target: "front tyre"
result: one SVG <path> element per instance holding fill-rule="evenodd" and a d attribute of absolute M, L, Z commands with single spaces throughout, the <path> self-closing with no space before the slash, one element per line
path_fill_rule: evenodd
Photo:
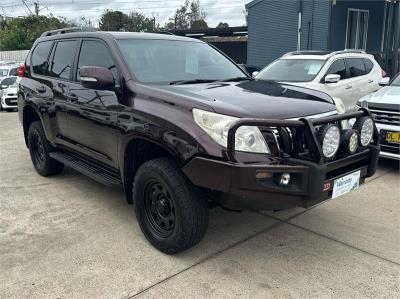
<path fill-rule="evenodd" d="M 46 177 L 60 173 L 63 169 L 64 165 L 50 157 L 49 155 L 51 147 L 45 135 L 42 125 L 40 121 L 35 121 L 30 125 L 28 133 L 28 143 L 31 159 L 34 166 L 37 172 L 41 175 Z"/>
<path fill-rule="evenodd" d="M 136 216 L 141 229 L 145 236 L 152 245 L 161 251 L 168 254 L 174 254 L 183 251 L 192 247 L 201 241 L 207 229 L 209 213 L 207 198 L 201 196 L 201 192 L 191 184 L 183 174 L 175 162 L 168 158 L 159 158 L 145 163 L 139 168 L 135 178 L 133 191 Z"/>

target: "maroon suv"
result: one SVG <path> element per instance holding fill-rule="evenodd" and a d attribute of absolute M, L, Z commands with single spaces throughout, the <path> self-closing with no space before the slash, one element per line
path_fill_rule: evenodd
<path fill-rule="evenodd" d="M 375 172 L 379 152 L 378 137 L 375 126 L 367 110 L 338 115 L 331 97 L 321 92 L 278 83 L 253 79 L 221 52 L 202 41 L 170 35 L 114 32 L 83 32 L 73 29 L 45 32 L 35 43 L 25 63 L 19 70 L 20 81 L 18 99 L 19 115 L 34 167 L 40 175 L 49 176 L 60 173 L 66 165 L 104 184 L 122 186 L 125 190 L 128 203 L 134 203 L 137 219 L 146 238 L 158 249 L 169 254 L 180 252 L 197 244 L 203 237 L 207 228 L 209 207 L 217 205 L 230 209 L 273 210 L 294 207 L 308 207 L 327 199 L 339 196 L 356 188 Z"/>

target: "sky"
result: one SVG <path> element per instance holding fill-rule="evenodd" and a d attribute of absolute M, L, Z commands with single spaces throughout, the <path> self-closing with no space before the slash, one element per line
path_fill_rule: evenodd
<path fill-rule="evenodd" d="M 51 13 L 55 16 L 61 16 L 73 21 L 82 16 L 90 19 L 94 25 L 97 25 L 100 16 L 104 10 L 109 9 L 122 11 L 126 13 L 133 10 L 139 11 L 148 17 L 155 17 L 157 22 L 163 24 L 174 15 L 175 10 L 184 3 L 184 0 L 134 0 L 132 1 L 126 0 L 34 0 L 25 0 L 26 3 L 32 12 L 34 8 L 33 2 L 39 1 L 41 10 L 40 15 L 48 15 Z M 252 0 L 200 0 L 202 6 L 207 15 L 206 20 L 210 27 L 214 27 L 221 22 L 225 22 L 232 26 L 241 26 L 245 24 L 245 4 Z M 30 13 L 28 9 L 22 2 L 22 0 L 1 0 L 0 5 L 0 14 L 13 17 L 27 15 Z"/>

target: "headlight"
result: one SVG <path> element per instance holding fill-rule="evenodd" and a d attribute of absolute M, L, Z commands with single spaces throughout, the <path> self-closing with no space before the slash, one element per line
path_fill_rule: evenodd
<path fill-rule="evenodd" d="M 352 129 L 348 129 L 350 130 L 345 130 L 343 133 L 342 142 L 342 146 L 343 150 L 344 150 L 350 154 L 354 154 L 357 151 L 359 143 L 359 136 L 357 131 Z"/>
<path fill-rule="evenodd" d="M 197 109 L 193 109 L 193 116 L 196 123 L 213 139 L 222 146 L 227 147 L 227 137 L 229 129 L 234 122 L 240 118 L 233 117 Z M 235 150 L 240 151 L 258 153 L 270 153 L 269 149 L 260 130 L 254 126 L 242 126 L 236 131 L 235 140 Z"/>
<path fill-rule="evenodd" d="M 373 120 L 369 117 L 365 117 L 358 119 L 355 124 L 354 127 L 356 129 L 360 132 L 360 142 L 362 146 L 366 146 L 369 145 L 372 140 L 373 135 L 374 131 L 374 127 Z"/>
<path fill-rule="evenodd" d="M 340 130 L 338 126 L 334 125 L 326 125 L 322 130 L 322 132 L 320 136 L 320 140 L 322 145 L 322 149 L 324 157 L 329 159 L 334 157 L 338 150 L 340 145 Z"/>

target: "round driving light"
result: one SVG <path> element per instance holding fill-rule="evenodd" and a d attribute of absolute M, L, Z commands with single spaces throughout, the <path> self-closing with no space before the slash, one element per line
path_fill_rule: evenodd
<path fill-rule="evenodd" d="M 360 134 L 360 142 L 362 146 L 366 146 L 369 145 L 372 140 L 373 135 L 374 131 L 374 126 L 372 118 L 368 117 L 364 117 L 357 120 L 354 126 L 359 132 Z"/>
<path fill-rule="evenodd" d="M 279 185 L 283 186 L 287 186 L 290 183 L 291 177 L 289 173 L 283 173 L 280 178 L 280 180 Z"/>
<path fill-rule="evenodd" d="M 342 149 L 346 151 L 351 154 L 353 154 L 357 151 L 359 143 L 359 136 L 356 130 L 346 130 L 345 132 L 344 130 L 342 141 Z"/>
<path fill-rule="evenodd" d="M 329 159 L 333 158 L 336 154 L 339 148 L 340 144 L 340 130 L 338 126 L 336 125 L 331 124 L 326 126 L 322 129 L 322 133 L 320 135 L 320 140 L 322 147 L 323 154 L 325 158 Z"/>

